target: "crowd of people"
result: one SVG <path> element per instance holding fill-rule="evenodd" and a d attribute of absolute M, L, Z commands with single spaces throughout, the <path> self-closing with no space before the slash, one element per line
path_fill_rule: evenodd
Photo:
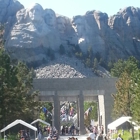
<path fill-rule="evenodd" d="M 75 135 L 79 135 L 79 128 L 77 126 L 76 128 L 74 124 L 70 125 L 69 127 L 67 126 L 62 126 L 61 131 L 61 135 L 73 135 L 71 136 Z"/>
<path fill-rule="evenodd" d="M 37 140 L 41 140 L 44 138 L 42 137 L 47 137 L 47 140 L 58 140 L 59 134 L 58 135 L 58 131 L 55 127 L 47 126 L 42 129 L 40 126 L 38 129 L 38 133 Z"/>
<path fill-rule="evenodd" d="M 88 129 L 89 133 L 89 137 L 88 135 L 87 140 L 107 140 L 107 137 L 103 135 L 104 133 L 104 126 L 103 125 L 99 126 L 98 125 L 93 127 L 91 124 L 87 129 Z"/>
<path fill-rule="evenodd" d="M 18 138 L 21 140 L 30 140 L 30 137 L 29 130 L 20 130 L 18 133 Z"/>
<path fill-rule="evenodd" d="M 91 124 L 88 128 L 89 134 L 87 138 L 87 140 L 111 140 L 110 133 L 109 131 L 105 136 L 104 131 L 104 126 L 103 125 L 99 126 L 96 126 L 92 127 Z M 115 140 L 123 140 L 123 138 L 122 138 L 120 133 L 119 133 Z"/>

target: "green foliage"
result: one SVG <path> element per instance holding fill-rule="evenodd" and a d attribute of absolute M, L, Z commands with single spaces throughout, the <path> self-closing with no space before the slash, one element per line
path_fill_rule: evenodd
<path fill-rule="evenodd" d="M 116 77 L 120 77 L 123 72 L 125 72 L 129 74 L 130 74 L 134 71 L 139 68 L 139 64 L 138 60 L 137 60 L 133 57 L 131 57 L 127 60 L 122 61 L 124 60 L 118 60 L 118 62 L 114 63 L 114 66 L 111 70 L 111 72 L 112 76 Z"/>
<path fill-rule="evenodd" d="M 113 64 L 115 64 L 111 61 L 109 62 L 108 63 L 108 68 L 109 72 L 113 67 Z"/>
<path fill-rule="evenodd" d="M 88 47 L 87 53 L 87 57 L 91 60 L 93 59 L 93 51 L 91 47 Z"/>
<path fill-rule="evenodd" d="M 0 49 L 0 128 L 1 128 L 9 123 L 10 123 L 16 119 L 23 119 L 28 121 L 29 119 L 33 119 L 34 117 L 34 112 L 36 108 L 39 104 L 35 99 L 36 96 L 38 95 L 37 92 L 32 93 L 31 91 L 33 87 L 32 88 L 33 74 L 33 70 L 30 70 L 24 63 L 20 62 L 19 61 L 17 65 L 13 65 L 11 62 L 10 57 L 4 50 L 5 49 Z"/>
<path fill-rule="evenodd" d="M 112 138 L 114 139 L 118 137 L 118 134 L 121 134 L 121 137 L 125 140 L 132 140 L 132 133 L 128 130 L 124 130 L 124 133 L 122 135 L 122 130 L 118 130 L 118 133 L 114 134 L 113 134 Z M 139 138 L 138 134 L 139 136 L 139 132 L 137 131 L 134 132 L 135 134 L 134 138 L 135 140 Z"/>
<path fill-rule="evenodd" d="M 97 109 L 97 103 L 93 102 L 84 102 L 84 111 L 86 111 L 89 107 L 93 107 L 92 108 L 91 114 L 90 112 L 89 115 L 85 120 L 85 125 L 88 126 L 90 125 L 91 119 L 95 121 L 97 121 L 98 116 Z"/>
<path fill-rule="evenodd" d="M 39 118 L 51 124 L 52 124 L 52 116 L 51 115 L 52 113 L 53 106 L 51 102 L 44 102 L 41 104 L 42 107 L 46 107 L 46 109 L 48 110 L 48 113 L 45 115 L 45 113 L 43 112 L 41 107 L 40 114 L 39 114 Z M 49 113 L 49 112 L 51 112 Z M 50 113 L 51 113 L 51 114 Z"/>
<path fill-rule="evenodd" d="M 133 84 L 131 84 L 133 97 L 134 99 L 131 106 L 132 113 L 133 115 L 132 114 L 133 118 L 133 119 L 139 126 L 140 124 L 140 108 L 139 110 L 140 106 L 140 70 L 139 69 L 137 70 L 134 72 L 133 72 L 131 77 L 132 77 L 131 83 Z"/>
<path fill-rule="evenodd" d="M 119 77 L 118 81 L 116 83 L 116 87 L 117 91 L 116 94 L 114 94 L 112 95 L 114 100 L 114 106 L 113 111 L 114 117 L 119 117 L 123 115 L 128 116 L 132 116 L 133 120 L 135 120 L 136 123 L 140 124 L 140 120 L 139 115 L 140 117 L 140 110 L 137 108 L 140 108 L 140 103 L 139 105 L 140 99 L 140 75 L 139 62 L 133 57 L 131 57 L 127 60 L 120 60 L 116 63 L 114 64 L 114 68 L 111 69 L 112 76 Z"/>
<path fill-rule="evenodd" d="M 0 25 L 0 48 L 3 48 L 4 41 L 3 36 L 4 31 L 4 27 L 1 23 Z"/>
<path fill-rule="evenodd" d="M 83 61 L 85 67 L 88 67 L 93 69 L 93 72 L 99 76 L 102 76 L 99 74 L 98 73 L 97 69 L 99 64 L 106 68 L 108 68 L 107 64 L 103 61 L 102 60 L 100 53 L 98 52 L 94 54 L 92 49 L 93 48 L 89 46 L 86 53 L 83 53 L 79 46 L 80 45 L 73 45 L 72 47 L 72 51 L 74 54 L 78 59 L 82 60 L 82 63 Z"/>
<path fill-rule="evenodd" d="M 91 61 L 88 57 L 85 62 L 85 65 L 88 67 L 92 66 L 91 65 Z"/>
<path fill-rule="evenodd" d="M 123 73 L 121 77 L 119 79 L 116 84 L 117 92 L 116 94 L 113 94 L 114 102 L 114 113 L 116 117 L 119 117 L 123 115 L 128 116 L 132 116 L 131 104 L 133 100 L 133 97 L 131 93 L 131 84 L 130 80 L 131 82 L 129 75 L 127 73 Z"/>
<path fill-rule="evenodd" d="M 98 61 L 97 58 L 94 58 L 93 68 L 94 70 L 97 69 L 98 65 Z"/>
<path fill-rule="evenodd" d="M 82 52 L 76 52 L 75 55 L 77 58 L 82 59 L 83 57 L 83 56 Z"/>

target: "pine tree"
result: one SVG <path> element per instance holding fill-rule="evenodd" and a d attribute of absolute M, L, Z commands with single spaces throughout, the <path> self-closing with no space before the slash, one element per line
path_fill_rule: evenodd
<path fill-rule="evenodd" d="M 34 113 L 40 104 L 39 102 L 35 100 L 35 97 L 38 96 L 38 92 L 33 92 L 33 84 L 32 86 L 33 78 L 34 74 L 32 69 L 29 69 L 24 63 L 20 62 L 17 63 L 19 64 L 13 64 L 10 57 L 6 52 L 4 49 L 3 45 L 3 41 L 1 41 L 0 48 L 0 129 L 4 127 L 3 126 L 8 124 L 9 123 L 10 123 L 16 119 L 23 119 L 27 121 L 34 118 Z"/>
<path fill-rule="evenodd" d="M 114 95 L 113 93 L 114 102 L 114 106 L 113 110 L 114 114 L 115 117 L 119 117 L 123 115 L 127 116 L 131 116 L 136 122 L 140 123 L 140 118 L 139 120 L 140 112 L 138 108 L 140 107 L 139 103 L 140 101 L 140 75 L 139 62 L 133 57 L 131 57 L 127 60 L 119 60 L 116 64 L 115 62 L 114 67 L 115 68 L 111 69 L 112 75 L 119 78 L 117 82 L 116 83 L 116 87 L 117 91 Z"/>

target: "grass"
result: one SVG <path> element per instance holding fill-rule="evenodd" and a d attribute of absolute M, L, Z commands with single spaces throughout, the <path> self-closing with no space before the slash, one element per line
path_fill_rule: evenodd
<path fill-rule="evenodd" d="M 113 139 L 117 138 L 119 133 L 120 133 L 123 139 L 124 140 L 132 140 L 132 133 L 130 131 L 124 130 L 124 134 L 122 134 L 122 130 L 119 130 L 118 133 L 113 135 Z M 134 133 L 134 138 L 135 140 L 139 140 L 139 133 L 140 132 L 136 131 Z"/>

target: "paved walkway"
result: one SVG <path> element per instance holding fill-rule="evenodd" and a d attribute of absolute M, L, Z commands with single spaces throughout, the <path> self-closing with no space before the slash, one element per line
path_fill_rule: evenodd
<path fill-rule="evenodd" d="M 86 135 L 74 136 L 76 138 L 78 138 L 78 140 L 86 140 L 87 136 L 88 137 L 87 133 Z M 60 136 L 59 140 L 68 140 L 69 137 L 73 137 L 73 136 Z"/>

